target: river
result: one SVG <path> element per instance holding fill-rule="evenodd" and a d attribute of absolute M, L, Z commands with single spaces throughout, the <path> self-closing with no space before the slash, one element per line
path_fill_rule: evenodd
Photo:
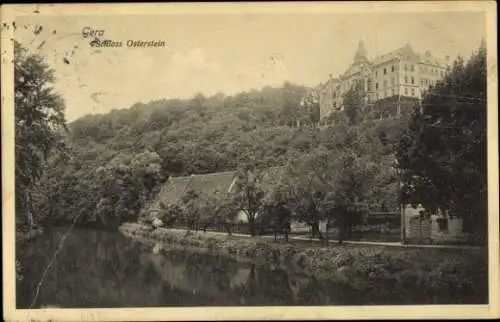
<path fill-rule="evenodd" d="M 300 273 L 261 267 L 251 263 L 244 263 L 233 258 L 192 251 L 173 249 L 164 253 L 156 254 L 150 245 L 140 243 L 115 232 L 92 230 L 74 229 L 65 241 L 64 246 L 45 279 L 34 307 L 53 306 L 65 308 L 159 307 L 191 306 L 286 305 L 343 305 L 352 304 L 356 294 L 347 290 L 340 290 L 327 281 L 320 281 L 316 277 Z M 58 246 L 64 231 L 59 229 L 45 233 L 27 244 L 18 246 L 18 252 L 23 268 L 23 279 L 17 282 L 17 307 L 21 309 L 29 307 L 34 297 L 35 290 L 44 270 Z"/>

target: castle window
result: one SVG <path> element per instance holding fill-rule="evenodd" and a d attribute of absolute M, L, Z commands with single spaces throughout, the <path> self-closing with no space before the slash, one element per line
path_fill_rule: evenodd
<path fill-rule="evenodd" d="M 444 75 L 444 73 L 441 69 L 440 75 L 443 77 Z"/>
<path fill-rule="evenodd" d="M 391 71 L 394 72 L 395 71 L 395 67 L 393 64 L 391 67 Z"/>
<path fill-rule="evenodd" d="M 415 82 L 415 81 L 414 77 L 411 77 L 411 84 L 414 84 Z"/>
<path fill-rule="evenodd" d="M 377 90 L 379 86 L 377 85 L 379 85 L 378 82 L 376 82 L 375 87 Z"/>
<path fill-rule="evenodd" d="M 387 69 L 385 67 L 384 69 L 383 72 L 384 70 L 384 75 L 388 74 L 387 73 Z"/>
<path fill-rule="evenodd" d="M 421 85 L 424 85 L 424 80 L 423 77 L 420 81 Z"/>
<path fill-rule="evenodd" d="M 408 95 L 408 90 L 409 89 L 405 88 L 405 95 Z"/>
<path fill-rule="evenodd" d="M 411 91 L 412 92 L 412 96 L 415 96 L 415 90 L 413 87 Z"/>
<path fill-rule="evenodd" d="M 404 79 L 405 84 L 408 83 L 408 78 L 406 75 Z"/>

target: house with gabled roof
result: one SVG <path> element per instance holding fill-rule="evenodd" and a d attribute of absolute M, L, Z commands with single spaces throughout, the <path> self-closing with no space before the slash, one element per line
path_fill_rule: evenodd
<path fill-rule="evenodd" d="M 238 171 L 227 171 L 223 172 L 204 174 L 194 174 L 189 176 L 175 177 L 170 177 L 160 190 L 156 197 L 150 205 L 148 210 L 153 213 L 159 211 L 163 205 L 170 205 L 174 204 L 179 205 L 183 202 L 183 197 L 190 193 L 194 193 L 197 195 L 199 202 L 203 202 L 209 198 L 213 198 L 222 205 L 226 199 L 235 191 L 236 183 L 238 179 Z M 262 170 L 261 184 L 270 187 L 278 185 L 285 171 L 285 167 L 273 167 Z M 240 210 L 235 215 L 235 222 L 243 223 L 247 222 L 247 217 L 244 211 Z M 210 217 L 214 214 L 202 214 L 202 220 Z"/>

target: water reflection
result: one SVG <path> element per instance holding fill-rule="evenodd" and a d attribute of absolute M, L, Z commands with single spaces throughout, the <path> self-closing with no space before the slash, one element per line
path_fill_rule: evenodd
<path fill-rule="evenodd" d="M 100 231 L 75 230 L 68 238 L 55 264 L 47 275 L 35 307 L 54 305 L 62 307 L 122 307 L 215 305 L 219 306 L 232 305 L 325 305 L 348 304 L 351 291 L 337 288 L 333 282 L 319 280 L 306 274 L 266 268 L 249 263 L 243 263 L 233 258 L 190 251 L 171 249 L 164 252 L 153 252 L 153 246 L 135 242 L 116 233 Z M 61 235 L 57 231 L 41 237 L 30 244 L 18 247 L 24 269 L 24 278 L 17 286 L 17 308 L 27 308 L 32 301 L 35 288 L 47 263 L 58 245 Z"/>

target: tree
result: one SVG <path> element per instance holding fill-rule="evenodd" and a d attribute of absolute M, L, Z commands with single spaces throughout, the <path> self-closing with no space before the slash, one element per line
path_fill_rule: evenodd
<path fill-rule="evenodd" d="M 322 237 L 319 227 L 320 222 L 324 217 L 324 210 L 325 199 L 328 193 L 327 185 L 318 175 L 315 168 L 319 166 L 327 151 L 319 149 L 309 155 L 290 162 L 287 168 L 286 175 L 278 189 L 284 193 L 279 199 L 284 199 L 286 204 L 293 212 L 293 217 L 300 222 L 307 223 L 311 228 L 311 238 Z"/>
<path fill-rule="evenodd" d="M 301 102 L 302 98 L 306 93 L 305 88 L 294 85 L 289 82 L 285 82 L 283 86 L 281 96 L 282 94 L 282 116 L 285 120 L 285 124 L 293 126 L 296 125 L 298 120 L 302 119 Z"/>
<path fill-rule="evenodd" d="M 247 167 L 239 171 L 235 187 L 236 194 L 235 195 L 234 200 L 237 206 L 246 214 L 250 230 L 251 236 L 255 236 L 256 232 L 257 216 L 263 212 L 265 204 L 265 197 L 269 190 L 262 184 L 263 175 L 263 171 L 258 169 Z"/>
<path fill-rule="evenodd" d="M 183 217 L 184 216 L 183 212 L 183 208 L 176 204 L 166 204 L 162 203 L 160 203 L 160 213 L 159 217 L 162 221 L 166 227 L 173 227 L 177 221 Z"/>
<path fill-rule="evenodd" d="M 325 219 L 339 227 L 340 240 L 344 239 L 345 229 L 351 230 L 352 226 L 360 222 L 369 209 L 382 200 L 394 200 L 397 194 L 394 194 L 395 171 L 392 167 L 392 157 L 383 155 L 382 145 L 373 133 L 373 128 L 367 125 L 360 124 L 356 126 L 340 125 L 331 134 L 329 142 L 329 149 L 319 148 L 309 155 L 296 162 L 289 174 L 290 197 L 289 202 L 299 220 L 308 223 L 311 227 L 314 236 L 319 235 L 319 222 Z M 389 183 L 391 188 L 386 188 Z"/>
<path fill-rule="evenodd" d="M 278 233 L 284 233 L 286 242 L 288 242 L 288 236 L 291 228 L 290 227 L 292 216 L 292 211 L 287 204 L 287 187 L 280 183 L 266 195 L 263 217 L 261 221 L 264 224 L 269 225 L 273 229 L 276 241 Z"/>
<path fill-rule="evenodd" d="M 374 183 L 374 178 L 378 170 L 377 165 L 371 161 L 369 157 L 356 155 L 349 150 L 348 152 L 335 155 L 335 160 L 328 160 L 327 167 L 328 171 L 332 171 L 335 176 L 329 177 L 327 182 L 330 187 L 330 192 L 327 196 L 326 214 L 328 221 L 336 225 L 339 230 L 339 242 L 341 243 L 345 237 L 346 229 L 351 237 L 352 226 L 361 222 L 363 217 L 368 211 L 368 206 L 373 200 L 370 196 L 372 190 L 378 188 Z M 318 171 L 325 171 L 323 169 Z"/>
<path fill-rule="evenodd" d="M 181 198 L 183 210 L 184 218 L 187 223 L 189 229 L 198 230 L 198 224 L 200 217 L 200 209 L 199 205 L 200 195 L 199 193 L 193 190 L 188 190 Z"/>
<path fill-rule="evenodd" d="M 14 69 L 15 103 L 15 165 L 16 187 L 16 216 L 19 221 L 24 222 L 26 217 L 29 230 L 36 223 L 33 215 L 32 194 L 33 187 L 42 175 L 43 163 L 51 151 L 60 146 L 61 138 L 66 129 L 64 112 L 65 108 L 64 103 L 60 95 L 55 92 L 53 85 L 55 81 L 54 71 L 46 64 L 44 58 L 35 54 L 30 54 L 18 43 L 14 41 Z"/>
<path fill-rule="evenodd" d="M 320 114 L 319 93 L 316 91 L 310 91 L 304 98 L 302 102 L 303 107 L 308 117 L 308 119 L 304 120 L 311 124 L 316 126 L 319 124 L 320 120 Z"/>
<path fill-rule="evenodd" d="M 362 112 L 365 107 L 365 94 L 363 88 L 362 82 L 355 82 L 353 86 L 344 94 L 343 101 L 344 112 L 347 118 L 348 122 L 352 125 L 358 124 L 361 120 Z"/>
<path fill-rule="evenodd" d="M 219 227 L 223 226 L 227 230 L 228 236 L 232 234 L 232 225 L 239 209 L 234 201 L 233 202 L 232 196 L 228 198 L 221 201 L 218 205 L 216 209 L 213 214 L 214 223 Z"/>
<path fill-rule="evenodd" d="M 486 123 L 487 85 L 486 50 L 484 41 L 478 51 L 474 53 L 466 64 L 463 59 L 459 58 L 441 81 L 425 95 L 420 108 L 416 109 L 411 117 L 409 127 L 398 144 L 397 157 L 404 185 L 404 204 L 420 204 L 432 211 L 439 211 L 464 219 L 465 229 L 478 232 L 486 239 L 487 199 Z"/>

